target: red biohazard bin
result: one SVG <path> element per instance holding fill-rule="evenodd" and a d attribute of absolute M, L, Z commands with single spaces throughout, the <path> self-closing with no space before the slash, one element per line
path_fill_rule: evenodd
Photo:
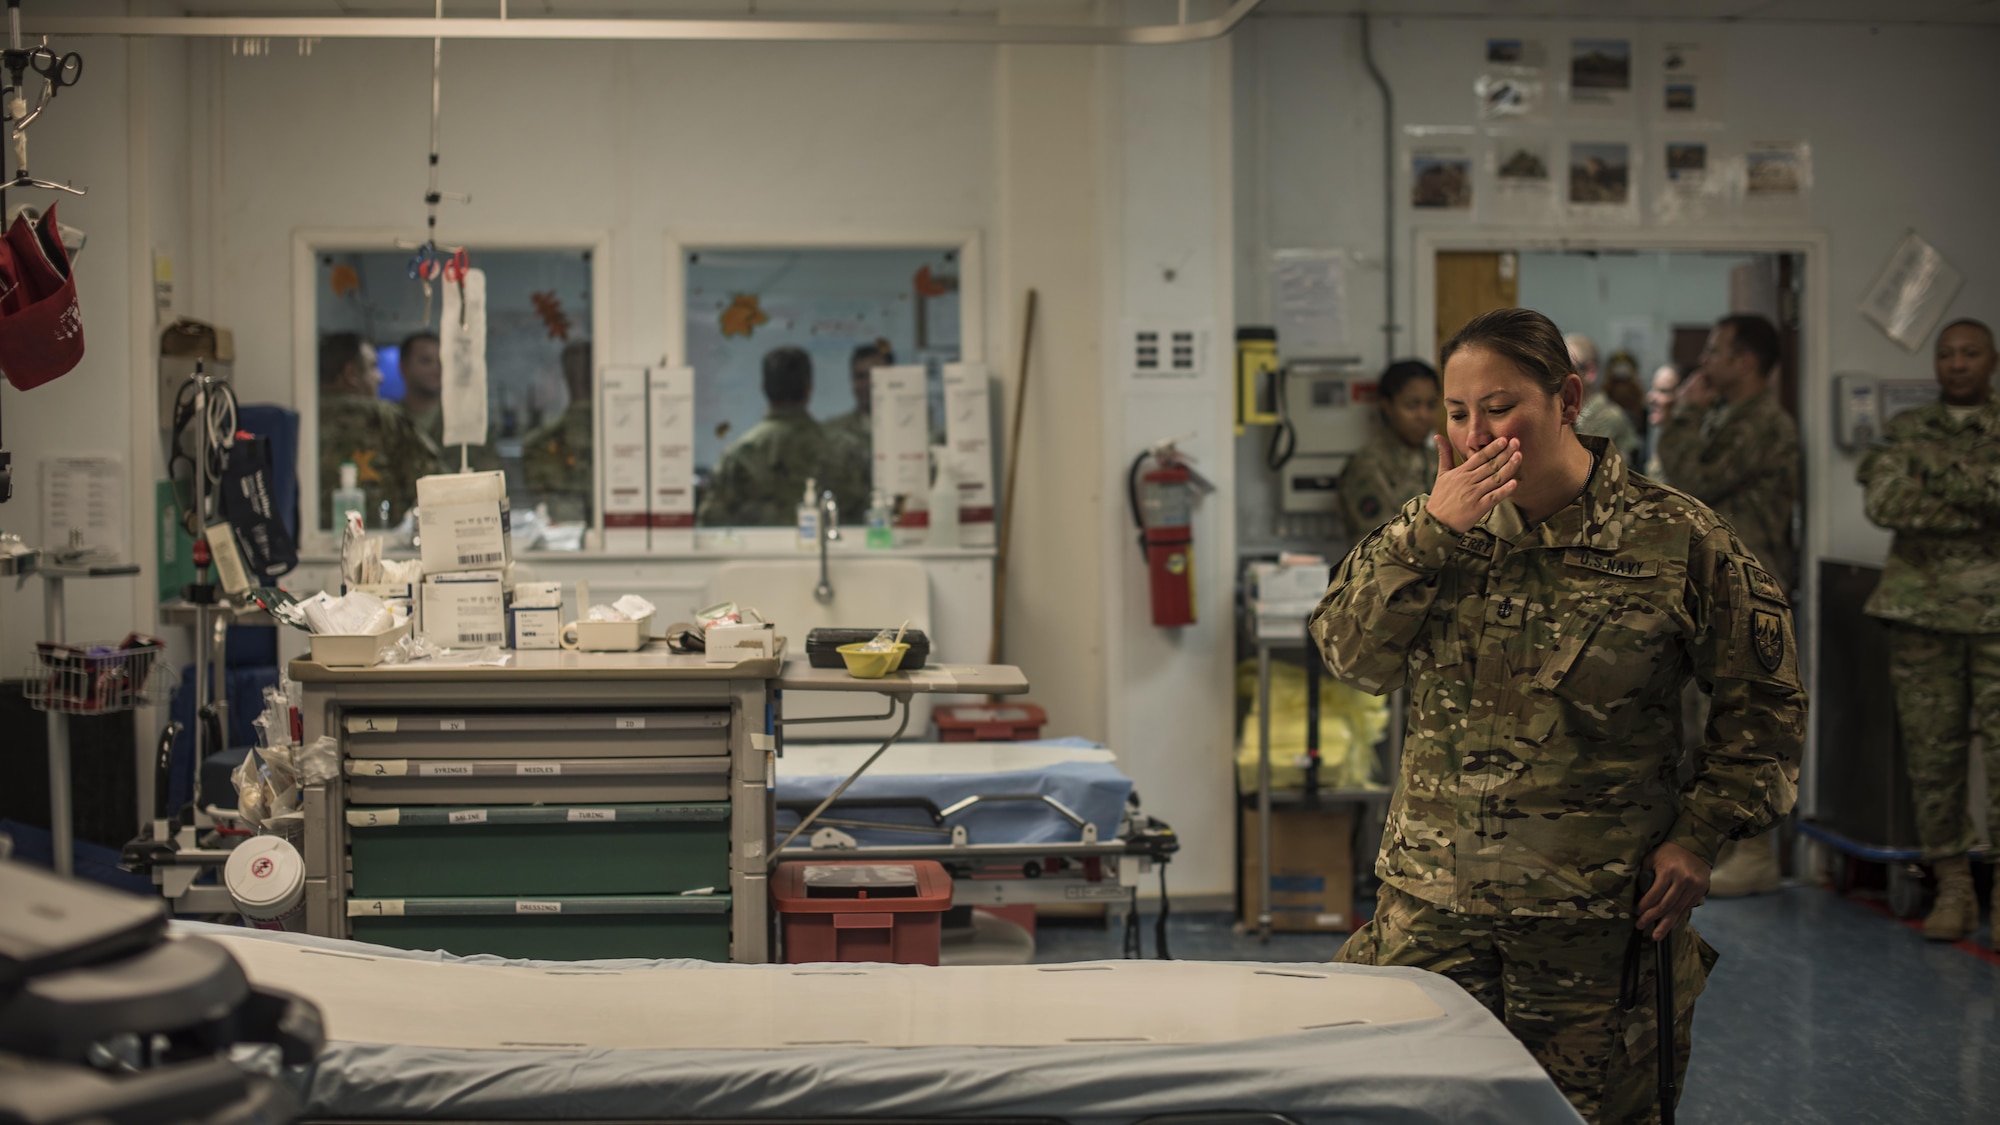
<path fill-rule="evenodd" d="M 927 860 L 884 862 L 830 860 L 780 863 L 770 884 L 774 907 L 780 921 L 785 963 L 862 962 L 933 965 L 939 964 L 941 920 L 953 901 L 952 880 L 938 862 Z"/>
<path fill-rule="evenodd" d="M 1030 741 L 1040 738 L 1047 713 L 1036 704 L 1022 703 L 940 705 L 933 710 L 942 742 L 986 741 Z"/>

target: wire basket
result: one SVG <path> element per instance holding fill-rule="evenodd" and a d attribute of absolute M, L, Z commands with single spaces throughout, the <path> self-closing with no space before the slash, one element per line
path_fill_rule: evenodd
<path fill-rule="evenodd" d="M 25 696 L 30 706 L 37 710 L 76 714 L 105 714 L 121 712 L 158 701 L 163 695 L 167 672 L 161 660 L 163 645 L 154 639 L 129 637 L 123 642 L 92 645 L 78 645 L 37 642 L 37 664 L 26 677 Z"/>

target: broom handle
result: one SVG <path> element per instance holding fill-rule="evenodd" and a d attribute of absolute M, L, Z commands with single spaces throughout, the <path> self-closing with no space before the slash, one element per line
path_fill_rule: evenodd
<path fill-rule="evenodd" d="M 1004 624 L 1006 584 L 1021 436 L 1024 419 L 1025 394 L 1030 370 L 1030 356 L 1036 319 L 1037 291 L 1030 287 L 1027 296 L 1011 432 L 1007 453 L 1007 463 L 997 548 L 992 627 L 989 649 L 989 664 L 999 664 L 1001 656 Z"/>

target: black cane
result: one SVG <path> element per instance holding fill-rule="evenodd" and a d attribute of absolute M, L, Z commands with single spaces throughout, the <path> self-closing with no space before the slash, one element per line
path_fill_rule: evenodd
<path fill-rule="evenodd" d="M 1674 1021 L 1672 963 L 1672 933 L 1671 929 L 1665 939 L 1652 942 L 1656 958 L 1656 1055 L 1661 1125 L 1674 1125 L 1674 1114 L 1677 1097 L 1674 1061 Z M 1652 871 L 1642 871 L 1639 880 L 1639 894 L 1642 899 L 1655 880 Z"/>

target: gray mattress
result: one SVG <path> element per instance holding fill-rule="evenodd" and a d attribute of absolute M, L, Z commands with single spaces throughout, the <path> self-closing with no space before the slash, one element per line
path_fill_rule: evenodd
<path fill-rule="evenodd" d="M 1289 967 L 1300 971 L 1367 974 L 1414 982 L 1443 1012 L 1443 1016 L 1381 1026 L 1336 1027 L 1221 1043 L 1027 1047 L 786 1047 L 779 1049 L 465 1050 L 332 1041 L 312 1068 L 292 1075 L 312 1120 L 381 1119 L 456 1121 L 701 1121 L 740 1118 L 1058 1118 L 1076 1125 L 1121 1125 L 1157 1115 L 1224 1111 L 1281 1113 L 1304 1125 L 1371 1122 L 1398 1123 L 1579 1122 L 1579 1118 L 1524 1048 L 1484 1009 L 1444 978 L 1414 970 L 1314 964 Z M 304 935 L 264 934 L 266 940 L 370 957 L 535 968 L 773 972 L 790 968 L 675 961 L 534 962 L 400 950 Z M 176 933 L 245 935 L 242 929 L 176 922 Z"/>

